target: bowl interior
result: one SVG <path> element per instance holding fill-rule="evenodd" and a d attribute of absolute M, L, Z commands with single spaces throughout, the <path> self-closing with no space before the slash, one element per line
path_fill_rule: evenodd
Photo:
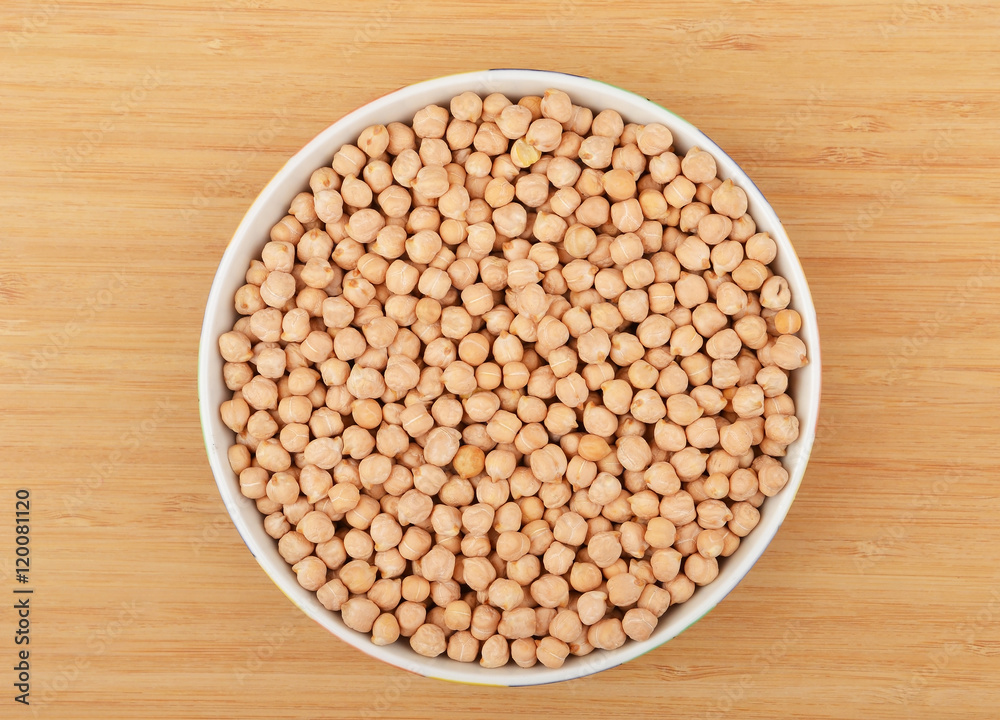
<path fill-rule="evenodd" d="M 573 75 L 529 70 L 492 70 L 445 77 L 406 87 L 369 103 L 330 126 L 287 162 L 254 202 L 225 251 L 208 299 L 201 339 L 198 386 L 201 418 L 208 457 L 225 505 L 248 548 L 273 581 L 306 614 L 345 641 L 375 657 L 420 675 L 470 683 L 509 686 L 544 684 L 579 677 L 612 667 L 650 651 L 683 631 L 710 610 L 740 581 L 770 542 L 787 513 L 801 482 L 815 435 L 820 393 L 820 354 L 816 315 L 803 270 L 775 213 L 751 180 L 714 142 L 680 117 L 637 95 L 603 83 Z M 596 111 L 615 108 L 630 123 L 660 122 L 670 128 L 680 153 L 696 145 L 714 154 L 721 178 L 732 178 L 748 195 L 750 213 L 760 231 L 768 231 L 780 248 L 773 267 L 790 282 L 794 306 L 804 318 L 801 336 L 810 354 L 810 364 L 794 373 L 790 393 L 795 400 L 802 433 L 783 461 L 791 476 L 785 489 L 762 505 L 760 524 L 722 565 L 718 579 L 697 591 L 688 602 L 669 609 L 648 641 L 630 642 L 616 651 L 598 651 L 579 658 L 571 656 L 560 670 L 536 666 L 528 671 L 511 664 L 498 670 L 454 662 L 444 655 L 431 660 L 414 654 L 404 642 L 377 648 L 366 637 L 347 628 L 336 613 L 327 612 L 312 593 L 299 586 L 292 571 L 278 553 L 275 541 L 264 532 L 262 518 L 254 503 L 241 495 L 236 477 L 228 464 L 227 449 L 233 442 L 233 433 L 221 422 L 218 407 L 229 396 L 222 379 L 222 361 L 217 348 L 217 337 L 232 328 L 237 316 L 232 303 L 235 292 L 243 283 L 250 260 L 259 256 L 272 225 L 285 215 L 292 197 L 308 188 L 309 177 L 316 168 L 327 165 L 341 145 L 354 142 L 360 132 L 370 124 L 410 120 L 416 111 L 432 102 L 444 105 L 456 94 L 470 89 L 482 95 L 500 91 L 512 98 L 542 93 L 549 88 L 563 89 L 578 103 Z"/>

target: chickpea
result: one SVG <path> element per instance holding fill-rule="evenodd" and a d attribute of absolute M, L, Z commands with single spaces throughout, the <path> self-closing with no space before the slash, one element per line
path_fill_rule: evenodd
<path fill-rule="evenodd" d="M 425 657 L 436 657 L 446 650 L 447 645 L 444 630 L 436 625 L 430 623 L 426 623 L 417 628 L 409 640 L 410 646 L 416 653 Z"/>
<path fill-rule="evenodd" d="M 587 548 L 590 558 L 598 567 L 603 569 L 609 567 L 620 558 L 622 550 L 619 535 L 613 532 L 603 532 L 595 535 L 588 541 Z"/>
<path fill-rule="evenodd" d="M 545 636 L 538 644 L 536 651 L 538 661 L 547 667 L 552 668 L 561 668 L 570 651 L 569 645 L 565 642 L 552 636 Z"/>
<path fill-rule="evenodd" d="M 372 632 L 373 627 L 381 612 L 377 605 L 370 600 L 360 597 L 355 597 L 343 603 L 341 607 L 341 615 L 345 624 L 353 630 L 366 633 Z"/>
<path fill-rule="evenodd" d="M 373 644 L 380 646 L 390 645 L 396 641 L 400 635 L 400 629 L 398 621 L 394 615 L 387 612 L 379 615 L 373 623 L 372 628 L 372 640 Z"/>
<path fill-rule="evenodd" d="M 798 338 L 793 335 L 780 335 L 775 341 L 770 353 L 773 364 L 784 370 L 794 370 L 807 364 L 807 355 L 804 343 Z"/>
<path fill-rule="evenodd" d="M 622 646 L 627 638 L 620 620 L 616 618 L 606 618 L 589 627 L 587 635 L 588 642 L 596 648 L 608 650 L 612 650 Z"/>
<path fill-rule="evenodd" d="M 500 636 L 509 639 L 514 639 L 531 637 L 534 633 L 536 623 L 535 612 L 531 607 L 519 607 L 511 610 L 505 610 L 502 614 L 497 630 Z"/>
<path fill-rule="evenodd" d="M 510 648 L 507 639 L 501 635 L 492 635 L 485 640 L 482 647 L 481 654 L 480 665 L 487 668 L 497 668 L 506 665 L 510 657 Z"/>
<path fill-rule="evenodd" d="M 468 92 L 418 111 L 411 122 L 369 126 L 310 177 L 309 190 L 295 197 L 233 299 L 240 318 L 219 340 L 224 381 L 233 394 L 219 409 L 223 421 L 236 435 L 227 455 L 245 496 L 254 499 L 279 552 L 321 603 L 381 646 L 406 636 L 417 653 L 482 664 L 560 667 L 566 658 L 649 638 L 669 605 L 683 603 L 718 574 L 717 557 L 728 557 L 759 521 L 761 503 L 782 490 L 790 478 L 779 459 L 800 434 L 788 379 L 809 360 L 787 280 L 771 270 L 778 246 L 747 214 L 747 193 L 721 177 L 712 154 L 695 147 L 678 157 L 668 127 L 627 123 L 613 109 L 594 114 L 557 89 L 519 99 Z"/>
<path fill-rule="evenodd" d="M 611 604 L 618 607 L 624 607 L 632 605 L 638 601 L 645 583 L 630 573 L 626 572 L 614 576 L 609 579 L 607 584 L 608 590 L 608 599 Z"/>
<path fill-rule="evenodd" d="M 534 581 L 530 587 L 531 597 L 542 607 L 550 608 L 565 607 L 569 599 L 569 586 L 566 580 L 558 575 L 546 574 Z"/>

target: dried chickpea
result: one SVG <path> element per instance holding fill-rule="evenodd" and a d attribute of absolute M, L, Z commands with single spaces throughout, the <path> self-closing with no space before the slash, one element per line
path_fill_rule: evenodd
<path fill-rule="evenodd" d="M 219 408 L 223 421 L 236 435 L 227 455 L 244 494 L 267 516 L 263 524 L 304 586 L 378 645 L 406 637 L 418 653 L 499 668 L 513 658 L 518 665 L 560 667 L 567 657 L 649 638 L 662 614 L 718 575 L 717 558 L 731 555 L 760 519 L 759 505 L 789 482 L 779 459 L 800 434 L 788 376 L 809 361 L 788 283 L 770 268 L 778 246 L 747 214 L 747 195 L 730 180 L 722 180 L 713 155 L 695 147 L 678 156 L 666 125 L 629 123 L 612 109 L 594 113 L 555 89 L 519 99 L 468 92 L 416 112 L 411 123 L 372 124 L 310 177 L 309 190 L 295 197 L 233 299 L 241 320 L 218 339 L 225 383 L 235 394 Z"/>

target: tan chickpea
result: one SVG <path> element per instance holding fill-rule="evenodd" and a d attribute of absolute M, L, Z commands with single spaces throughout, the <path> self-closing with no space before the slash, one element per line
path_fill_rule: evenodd
<path fill-rule="evenodd" d="M 766 279 L 760 288 L 760 302 L 762 306 L 771 310 L 781 310 L 785 309 L 790 301 L 791 296 L 787 280 L 780 276 L 774 275 Z"/>
<path fill-rule="evenodd" d="M 345 513 L 356 508 L 360 500 L 360 492 L 358 487 L 348 482 L 342 482 L 334 485 L 328 492 L 328 496 L 332 503 L 332 507 L 335 512 L 340 512 Z"/>
<path fill-rule="evenodd" d="M 250 339 L 241 332 L 232 331 L 223 334 L 218 341 L 220 353 L 227 362 L 241 363 L 249 361 L 253 356 Z M 262 310 L 260 312 L 266 312 Z"/>
<path fill-rule="evenodd" d="M 624 122 L 620 114 L 613 110 L 603 110 L 594 117 L 592 122 L 591 131 L 595 136 L 600 136 L 609 138 L 613 141 L 617 141 L 622 135 L 624 128 Z"/>
<path fill-rule="evenodd" d="M 732 505 L 731 509 L 733 517 L 728 523 L 727 528 L 738 537 L 744 537 L 756 526 L 760 519 L 760 513 L 754 506 L 747 502 L 737 502 Z"/>
<path fill-rule="evenodd" d="M 692 202 L 696 189 L 694 184 L 690 180 L 683 176 L 677 176 L 670 181 L 663 190 L 663 195 L 669 205 L 676 208 L 682 208 Z"/>
<path fill-rule="evenodd" d="M 618 534 L 611 532 L 604 532 L 594 535 L 588 542 L 587 548 L 591 559 L 599 568 L 607 568 L 620 558 L 622 550 Z"/>
<path fill-rule="evenodd" d="M 746 292 L 759 290 L 770 275 L 770 272 L 765 265 L 753 259 L 748 258 L 742 261 L 731 273 L 733 282 Z"/>
<path fill-rule="evenodd" d="M 586 538 L 587 530 L 587 524 L 584 518 L 577 513 L 573 512 L 567 512 L 560 516 L 553 528 L 553 534 L 556 540 L 567 545 L 577 546 L 582 544 Z"/>
<path fill-rule="evenodd" d="M 795 334 L 802 328 L 802 319 L 798 312 L 790 308 L 786 308 L 778 311 L 774 317 L 774 322 L 775 328 L 779 334 Z"/>
<path fill-rule="evenodd" d="M 308 541 L 315 543 L 320 543 L 330 540 L 334 535 L 335 530 L 332 522 L 326 514 L 317 511 L 313 511 L 306 514 L 299 522 L 295 529 L 302 534 Z"/>
<path fill-rule="evenodd" d="M 341 616 L 347 626 L 356 631 L 366 633 L 371 632 L 375 622 L 381 613 L 377 605 L 367 598 L 355 597 L 343 603 L 341 607 Z"/>
<path fill-rule="evenodd" d="M 559 668 L 563 666 L 564 662 L 570 651 L 569 645 L 565 642 L 552 636 L 545 636 L 538 644 L 536 651 L 537 661 L 549 668 Z"/>
<path fill-rule="evenodd" d="M 715 211 L 732 219 L 740 218 L 747 211 L 747 196 L 743 190 L 733 184 L 732 180 L 727 179 L 712 193 L 712 206 Z"/>
<path fill-rule="evenodd" d="M 794 370 L 807 364 L 807 353 L 805 345 L 799 338 L 793 335 L 780 335 L 775 341 L 771 349 L 770 354 L 773 364 L 784 370 Z"/>
<path fill-rule="evenodd" d="M 589 627 L 587 635 L 588 642 L 596 648 L 608 650 L 612 650 L 622 646 L 627 638 L 620 620 L 612 617 L 601 620 Z"/>
<path fill-rule="evenodd" d="M 384 612 L 390 612 L 398 606 L 401 598 L 401 580 L 392 578 L 384 578 L 375 582 L 369 590 L 366 597 L 377 605 Z"/>
<path fill-rule="evenodd" d="M 401 596 L 405 601 L 422 602 L 427 599 L 430 593 L 430 583 L 425 578 L 414 575 L 409 575 L 402 579 L 401 592 Z"/>
<path fill-rule="evenodd" d="M 412 489 L 403 494 L 398 505 L 398 519 L 401 525 L 421 523 L 430 517 L 433 506 L 433 499 L 416 489 Z"/>
<path fill-rule="evenodd" d="M 753 440 L 752 431 L 750 425 L 745 421 L 741 419 L 731 424 L 724 426 L 719 429 L 720 443 L 723 449 L 735 456 L 741 456 L 748 452 L 752 444 Z"/>
<path fill-rule="evenodd" d="M 655 629 L 658 622 L 657 615 L 647 609 L 637 607 L 631 609 L 626 612 L 622 620 L 622 628 L 626 635 L 633 640 L 641 642 L 649 639 Z"/>
<path fill-rule="evenodd" d="M 680 163 L 681 169 L 686 177 L 694 182 L 701 183 L 705 183 L 711 181 L 716 175 L 717 169 L 715 160 L 710 153 L 703 151 L 696 147 L 692 147 L 687 153 Z"/>
<path fill-rule="evenodd" d="M 370 495 L 364 495 L 360 497 L 357 505 L 353 508 L 345 513 L 345 521 L 352 527 L 357 529 L 366 530 L 370 527 L 370 523 L 379 513 L 381 509 L 379 501 Z"/>
<path fill-rule="evenodd" d="M 444 631 L 436 625 L 430 623 L 426 623 L 417 628 L 409 640 L 410 646 L 417 654 L 427 657 L 436 657 L 446 650 L 446 640 Z"/>
<path fill-rule="evenodd" d="M 335 578 L 327 583 L 317 590 L 317 598 L 328 610 L 335 611 L 340 611 L 349 598 L 349 591 L 339 579 Z"/>
<path fill-rule="evenodd" d="M 590 485 L 588 492 L 588 496 L 590 501 L 598 505 L 606 505 L 617 499 L 621 493 L 622 487 L 618 478 L 611 474 L 606 472 L 601 472 Z"/>
<path fill-rule="evenodd" d="M 506 638 L 501 635 L 491 635 L 483 642 L 481 653 L 480 665 L 487 668 L 498 668 L 506 665 L 510 658 L 510 647 Z"/>
<path fill-rule="evenodd" d="M 278 544 L 279 553 L 287 563 L 292 564 L 297 563 L 312 553 L 314 548 L 314 544 L 307 540 L 302 534 L 295 531 L 290 531 L 281 537 Z"/>
<path fill-rule="evenodd" d="M 481 479 L 475 489 L 475 496 L 480 503 L 487 505 L 495 510 L 507 502 L 510 496 L 510 493 L 508 481 L 503 479 L 495 480 L 485 479 Z"/>
<path fill-rule="evenodd" d="M 777 443 L 784 445 L 788 445 L 795 441 L 799 435 L 799 421 L 794 415 L 776 414 L 766 418 L 765 425 L 765 431 L 766 437 Z"/>
<path fill-rule="evenodd" d="M 789 477 L 789 473 L 779 462 L 771 460 L 770 462 L 762 463 L 757 469 L 759 489 L 765 496 L 770 497 L 775 495 L 787 484 Z M 760 456 L 764 458 L 767 456 Z"/>
<path fill-rule="evenodd" d="M 528 607 L 520 607 L 510 610 L 505 610 L 502 614 L 497 630 L 500 636 L 509 639 L 514 639 L 530 637 L 534 634 L 536 621 L 534 609 Z"/>
<path fill-rule="evenodd" d="M 252 461 L 249 446 L 238 443 L 231 446 L 227 452 L 227 458 L 233 471 L 242 474 L 246 469 L 250 468 Z M 266 482 L 266 477 L 263 481 Z"/>
<path fill-rule="evenodd" d="M 698 524 L 702 527 L 708 529 L 716 529 L 724 527 L 727 522 L 733 518 L 732 513 L 722 500 L 707 499 L 701 502 L 697 505 L 696 509 L 698 516 Z"/>
<path fill-rule="evenodd" d="M 400 635 L 400 629 L 398 621 L 395 616 L 387 612 L 378 616 L 373 623 L 372 628 L 372 641 L 374 645 L 381 646 L 390 645 L 396 641 Z"/>
<path fill-rule="evenodd" d="M 427 610 L 421 601 L 408 601 L 399 604 L 395 610 L 394 614 L 397 620 L 399 627 L 401 636 L 406 637 L 412 637 L 420 627 L 424 624 L 427 617 Z"/>
<path fill-rule="evenodd" d="M 558 575 L 546 574 L 534 581 L 530 587 L 531 597 L 542 607 L 550 608 L 565 607 L 569 598 L 569 586 L 566 580 Z"/>
<path fill-rule="evenodd" d="M 373 519 L 369 530 L 370 534 L 370 538 L 373 543 L 373 549 L 379 552 L 383 552 L 397 546 L 400 542 L 402 538 L 402 530 L 395 517 L 387 513 L 381 513 Z"/>
<path fill-rule="evenodd" d="M 593 135 L 583 140 L 579 149 L 578 156 L 581 161 L 590 168 L 601 169 L 611 166 L 612 155 L 614 148 L 614 142 L 611 138 Z"/>
<path fill-rule="evenodd" d="M 338 572 L 339 578 L 352 593 L 359 594 L 366 593 L 371 588 L 375 581 L 377 576 L 377 569 L 373 566 L 369 565 L 365 560 L 357 559 L 348 562 L 340 568 Z"/>
<path fill-rule="evenodd" d="M 785 392 L 788 386 L 788 374 L 776 365 L 762 367 L 755 375 L 756 382 L 763 390 L 765 397 L 774 397 L 780 395 Z"/>
<path fill-rule="evenodd" d="M 291 464 L 291 457 L 287 450 L 280 443 L 278 439 L 270 438 L 259 442 L 255 453 L 256 459 L 259 465 L 266 470 L 274 472 L 279 472 L 288 470 Z"/>
<path fill-rule="evenodd" d="M 448 657 L 455 661 L 469 663 L 475 661 L 479 653 L 479 642 L 471 633 L 466 630 L 461 630 L 448 637 L 447 642 L 447 651 Z"/>
<path fill-rule="evenodd" d="M 496 542 L 496 546 L 497 552 L 501 559 L 508 562 L 517 560 L 524 556 L 530 550 L 530 541 L 528 537 L 521 532 L 513 531 L 508 531 L 500 534 Z"/>
<path fill-rule="evenodd" d="M 238 397 L 223 403 L 220 409 L 220 413 L 224 423 L 232 430 L 237 433 L 243 430 L 246 426 L 250 416 L 250 408 L 244 397 Z"/>
<path fill-rule="evenodd" d="M 624 607 L 632 605 L 638 601 L 645 583 L 630 573 L 626 572 L 611 577 L 608 581 L 608 599 L 611 604 L 617 607 Z"/>
<path fill-rule="evenodd" d="M 765 265 L 773 261 L 777 254 L 777 246 L 773 239 L 771 239 L 767 233 L 757 233 L 750 237 L 745 243 L 745 250 L 747 258 Z"/>
<path fill-rule="evenodd" d="M 586 626 L 590 626 L 594 625 L 604 617 L 608 609 L 607 593 L 594 590 L 585 592 L 581 595 L 577 602 L 577 611 L 580 622 Z"/>
<path fill-rule="evenodd" d="M 604 579 L 601 570 L 595 564 L 588 562 L 575 562 L 571 568 L 570 573 L 570 583 L 572 588 L 579 592 L 586 592 L 591 591 L 599 587 Z"/>
<path fill-rule="evenodd" d="M 451 630 L 458 631 L 466 630 L 470 627 L 471 623 L 472 610 L 469 604 L 463 600 L 458 600 L 450 602 L 444 609 L 444 622 L 447 628 Z"/>
<path fill-rule="evenodd" d="M 270 483 L 270 476 L 267 470 L 261 467 L 252 467 L 248 466 L 239 473 L 239 480 L 241 493 L 246 497 L 253 499 L 258 499 L 267 496 L 267 488 Z M 277 485 L 272 485 L 272 493 L 277 495 L 279 491 Z"/>
<path fill-rule="evenodd" d="M 513 610 L 521 605 L 524 599 L 524 594 L 522 586 L 512 580 L 504 578 L 497 578 L 491 582 L 488 588 L 488 599 L 491 604 L 505 611 Z"/>
<path fill-rule="evenodd" d="M 707 557 L 699 553 L 695 553 L 687 557 L 684 564 L 684 573 L 691 581 L 700 586 L 712 582 L 718 575 L 719 570 L 717 560 L 713 557 Z"/>
<path fill-rule="evenodd" d="M 544 483 L 556 481 L 564 475 L 567 467 L 567 460 L 563 451 L 558 446 L 549 444 L 530 453 L 530 464 L 532 472 L 538 480 Z"/>
<path fill-rule="evenodd" d="M 530 540 L 529 552 L 533 555 L 539 555 L 543 553 L 553 541 L 554 539 L 548 524 L 544 519 L 537 519 L 526 523 L 522 529 L 522 533 Z"/>

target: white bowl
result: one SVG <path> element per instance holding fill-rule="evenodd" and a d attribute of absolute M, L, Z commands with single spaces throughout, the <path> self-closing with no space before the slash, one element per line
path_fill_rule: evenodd
<path fill-rule="evenodd" d="M 680 117 L 636 94 L 587 78 L 545 71 L 502 69 L 448 76 L 409 86 L 379 98 L 335 122 L 290 159 L 258 196 L 233 236 L 223 256 L 208 298 L 200 344 L 198 388 L 201 420 L 211 468 L 227 508 L 242 538 L 264 571 L 302 611 L 345 642 L 374 657 L 417 674 L 452 681 L 499 686 L 527 686 L 569 680 L 611 668 L 651 651 L 682 632 L 708 612 L 738 584 L 765 550 L 787 514 L 800 485 L 815 436 L 820 395 L 821 367 L 816 313 L 802 267 L 777 216 L 753 182 L 712 140 Z M 216 341 L 238 319 L 232 302 L 251 260 L 259 257 L 272 225 L 285 215 L 292 197 L 308 188 L 309 177 L 316 168 L 327 165 L 341 145 L 354 142 L 362 129 L 372 124 L 410 120 L 417 110 L 433 102 L 446 106 L 451 97 L 469 89 L 482 95 L 500 91 L 512 98 L 541 94 L 550 87 L 566 91 L 576 103 L 598 110 L 615 109 L 630 123 L 660 122 L 670 129 L 681 152 L 695 145 L 710 152 L 716 159 L 720 178 L 731 178 L 748 193 L 750 213 L 760 231 L 768 231 L 779 247 L 773 267 L 790 282 L 794 306 L 804 319 L 801 336 L 808 349 L 810 364 L 794 373 L 790 393 L 795 401 L 802 432 L 783 460 L 791 478 L 784 489 L 762 505 L 760 524 L 744 539 L 736 553 L 724 561 L 717 580 L 697 590 L 689 601 L 669 609 L 647 642 L 628 642 L 616 651 L 596 651 L 584 657 L 569 657 L 561 669 L 521 668 L 512 663 L 498 670 L 456 662 L 443 655 L 432 660 L 413 653 L 404 641 L 385 647 L 374 646 L 367 636 L 345 627 L 338 613 L 327 611 L 311 593 L 300 586 L 289 566 L 278 553 L 276 542 L 264 532 L 262 517 L 253 502 L 241 496 L 237 477 L 228 464 L 227 449 L 233 442 L 233 434 L 220 419 L 219 407 L 229 394 L 222 380 L 223 363 Z"/>

